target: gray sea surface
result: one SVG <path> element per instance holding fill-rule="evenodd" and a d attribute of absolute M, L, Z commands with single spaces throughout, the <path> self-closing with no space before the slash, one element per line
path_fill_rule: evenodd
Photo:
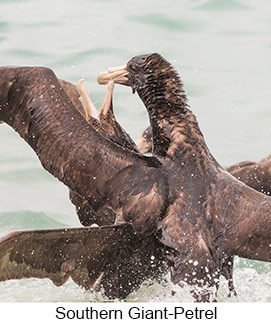
<path fill-rule="evenodd" d="M 84 83 L 97 107 L 102 105 L 105 88 L 96 83 L 96 76 L 108 67 L 124 64 L 135 55 L 154 52 L 160 53 L 172 63 L 178 71 L 184 84 L 192 111 L 196 114 L 210 150 L 220 163 L 225 166 L 244 160 L 256 161 L 270 154 L 271 125 L 271 2 L 267 0 L 169 0 L 165 1 L 119 0 L 44 0 L 0 0 L 0 65 L 24 65 L 47 66 L 53 69 L 58 77 L 75 83 L 84 76 Z M 0 125 L 0 235 L 16 230 L 80 226 L 74 208 L 69 200 L 67 188 L 43 169 L 36 155 L 14 130 L 5 125 Z M 60 287 L 55 287 L 50 280 L 26 279 L 28 280 L 0 282 L 0 301 L 106 301 L 102 293 L 94 295 L 84 291 L 71 281 Z M 224 302 L 271 302 L 271 264 L 239 259 L 235 260 L 234 279 L 238 296 L 228 299 L 226 282 L 222 279 L 218 300 Z M 135 140 L 148 124 L 148 115 L 138 96 L 132 94 L 129 88 L 116 86 L 114 96 L 114 106 L 118 121 Z M 192 301 L 188 290 L 171 284 L 146 282 L 138 291 L 128 297 L 128 301 Z M 171 297 L 171 289 L 177 292 Z"/>

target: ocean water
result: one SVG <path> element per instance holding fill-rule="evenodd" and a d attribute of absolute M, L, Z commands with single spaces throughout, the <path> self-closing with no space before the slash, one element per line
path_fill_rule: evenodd
<path fill-rule="evenodd" d="M 270 154 L 271 124 L 271 38 L 270 1 L 240 0 L 183 0 L 179 1 L 85 0 L 72 1 L 68 0 L 49 1 L 33 0 L 0 0 L 0 65 L 38 65 L 51 67 L 58 77 L 75 83 L 84 76 L 85 85 L 97 107 L 102 105 L 105 88 L 96 83 L 97 75 L 108 67 L 126 63 L 133 56 L 146 53 L 158 52 L 172 62 L 183 80 L 191 108 L 196 115 L 211 151 L 224 167 L 243 160 L 258 160 Z M 42 168 L 37 157 L 27 144 L 8 126 L 0 124 L 0 236 L 15 230 L 80 226 L 74 208 L 69 201 L 67 189 Z M 103 301 L 107 299 L 101 294 L 89 294 L 70 281 L 61 287 L 56 287 L 48 280 L 29 279 L 18 281 L 0 282 L 0 301 Z M 234 279 L 238 296 L 228 299 L 226 283 L 222 278 L 218 301 L 271 302 L 271 264 L 235 259 Z M 118 120 L 132 137 L 136 139 L 148 124 L 147 112 L 137 96 L 132 94 L 129 88 L 115 86 L 114 105 Z M 128 298 L 129 301 L 192 301 L 188 291 L 165 281 L 161 284 L 148 282 Z M 177 292 L 171 297 L 171 289 Z"/>

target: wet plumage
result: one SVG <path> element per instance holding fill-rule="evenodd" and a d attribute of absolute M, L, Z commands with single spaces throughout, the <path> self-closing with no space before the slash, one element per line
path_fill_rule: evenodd
<path fill-rule="evenodd" d="M 247 161 L 240 162 L 231 166 L 227 167 L 226 170 L 239 180 L 258 191 L 263 193 L 269 195 L 271 194 L 271 155 L 257 162 Z M 152 153 L 152 129 L 150 125 L 144 131 L 140 137 L 137 141 L 138 147 L 142 153 Z"/>
<path fill-rule="evenodd" d="M 218 280 L 220 275 L 224 275 L 229 281 L 230 288 L 232 288 L 232 268 L 234 255 L 257 260 L 271 261 L 270 241 L 271 237 L 271 219 L 270 212 L 271 202 L 270 198 L 253 190 L 236 179 L 221 167 L 209 151 L 195 117 L 188 106 L 186 97 L 179 76 L 169 63 L 158 54 L 152 54 L 135 57 L 129 61 L 126 67 L 122 69 L 122 77 L 118 82 L 132 87 L 139 95 L 146 107 L 150 117 L 150 122 L 153 132 L 153 155 L 163 161 L 163 165 L 167 170 L 167 183 L 169 188 L 167 200 L 168 204 L 163 217 L 158 226 L 159 238 L 161 242 L 175 250 L 177 255 L 172 255 L 172 263 L 171 270 L 172 280 L 176 283 L 183 280 L 192 285 L 201 286 L 208 289 L 212 286 L 218 287 Z M 101 74 L 99 78 L 103 84 L 110 79 L 114 79 L 114 75 L 109 71 Z M 197 295 L 198 299 L 210 299 L 210 292 L 203 293 Z"/>
<path fill-rule="evenodd" d="M 106 181 L 113 178 L 124 167 L 133 164 L 133 154 L 144 166 L 146 162 L 144 157 L 125 149 L 99 133 L 99 124 L 91 118 L 87 121 L 83 116 L 85 111 L 81 108 L 81 113 L 77 112 L 67 95 L 74 86 L 66 83 L 65 92 L 51 70 L 44 68 L 1 68 L 0 119 L 13 127 L 31 146 L 35 151 L 40 159 L 43 166 L 70 188 L 72 199 L 80 199 L 74 203 L 79 207 L 78 214 L 81 222 L 87 226 L 93 223 L 106 224 L 115 222 L 115 215 L 120 213 L 109 209 L 104 201 L 105 197 L 98 195 L 105 190 L 101 186 L 106 185 Z M 112 252 L 107 253 L 103 251 L 108 246 L 103 237 L 108 235 L 108 230 L 113 232 L 115 227 L 98 231 L 101 237 L 95 250 L 93 241 L 83 239 L 90 234 L 97 232 L 97 228 L 82 229 L 78 231 L 83 238 L 75 243 L 71 238 L 78 229 L 38 231 L 13 234 L 1 239 L 1 280 L 12 279 L 18 279 L 24 277 L 48 277 L 56 284 L 56 276 L 66 277 L 57 284 L 64 283 L 69 275 L 81 286 L 89 288 L 94 284 L 98 290 L 103 287 L 107 296 L 111 298 L 124 298 L 142 283 L 146 278 L 159 278 L 166 268 L 163 258 L 162 245 L 152 236 L 144 236 L 144 240 L 137 236 L 131 228 L 127 231 L 126 226 L 118 225 L 119 236 L 124 236 L 127 246 L 123 246 L 123 240 L 115 236 L 115 242 L 109 241 L 116 251 L 112 259 Z M 66 267 L 65 263 L 75 263 L 74 247 L 76 251 L 76 266 L 64 275 L 61 269 Z M 85 244 L 93 244 L 93 251 L 96 256 L 86 256 L 85 249 Z M 86 276 L 91 276 L 94 267 L 97 273 L 96 280 L 86 285 Z M 24 247 L 26 239 L 31 247 L 26 255 Z M 15 260 L 11 256 L 12 252 L 20 251 Z M 99 264 L 96 258 L 103 259 L 103 263 Z M 75 91 L 73 101 L 78 97 Z M 60 252 L 62 257 L 54 257 Z M 47 242 L 44 248 L 43 240 Z M 82 182 L 81 175 L 85 178 Z M 96 173 L 90 169 L 96 169 Z M 100 176 L 104 176 L 102 182 Z M 85 209 L 81 209 L 82 204 Z"/>
<path fill-rule="evenodd" d="M 238 163 L 227 168 L 230 173 L 238 179 L 254 189 L 263 193 L 269 195 L 271 194 L 271 157 L 270 155 L 265 158 L 257 162 L 246 161 Z"/>
<path fill-rule="evenodd" d="M 119 145 L 98 132 L 78 113 L 74 113 L 74 107 L 51 70 L 42 68 L 1 68 L 0 119 L 12 126 L 31 146 L 39 157 L 44 168 L 87 201 L 94 212 L 99 212 L 106 206 L 119 215 L 116 225 L 110 228 L 114 231 L 118 227 L 129 228 L 131 235 L 145 242 L 156 252 L 157 268 L 162 268 L 163 260 L 170 266 L 171 278 L 174 283 L 187 282 L 191 287 L 191 292 L 197 301 L 211 301 L 219 284 L 219 276 L 224 275 L 229 281 L 229 286 L 232 291 L 232 268 L 234 255 L 256 260 L 271 261 L 271 235 L 270 198 L 253 190 L 233 177 L 221 167 L 209 151 L 194 115 L 189 108 L 179 76 L 169 63 L 158 54 L 133 57 L 122 71 L 111 70 L 100 77 L 106 84 L 111 77 L 117 82 L 131 86 L 139 95 L 148 111 L 153 132 L 154 145 L 153 156 L 148 157 Z M 61 272 L 61 267 L 81 271 L 87 270 L 91 277 L 96 254 L 100 252 L 109 269 L 105 270 L 97 265 L 96 283 L 104 279 L 104 285 L 111 280 L 105 276 L 117 277 L 120 270 L 130 268 L 133 282 L 138 275 L 133 275 L 132 259 L 127 251 L 125 262 L 103 256 L 107 248 L 107 243 L 101 240 L 90 260 L 90 265 L 77 260 L 79 255 L 86 257 L 84 244 L 91 244 L 90 231 L 97 228 L 85 228 L 89 242 L 78 241 L 76 247 L 76 257 L 71 251 L 74 245 L 67 239 L 65 258 L 58 259 L 57 268 L 50 265 L 52 257 L 43 253 L 49 266 L 47 277 L 52 279 L 52 271 Z M 0 264 L 6 268 L 16 261 L 10 276 L 2 276 L 2 280 L 18 275 L 25 276 L 25 254 L 20 252 L 16 259 L 11 257 L 11 251 L 25 241 L 19 236 L 3 238 Z M 134 267 L 139 272 L 149 272 L 148 248 L 139 258 L 143 268 Z M 28 277 L 36 275 L 34 268 L 40 258 L 32 258 L 28 263 Z M 127 236 L 123 249 L 129 248 L 132 240 Z M 122 240 L 116 236 L 116 249 L 122 244 Z M 36 231 L 38 242 L 43 233 Z M 16 272 L 18 263 L 24 264 Z M 77 282 L 84 281 L 83 275 Z"/>
<path fill-rule="evenodd" d="M 61 86 L 68 96 L 75 107 L 85 118 L 96 131 L 110 140 L 132 151 L 139 152 L 138 148 L 130 137 L 116 120 L 113 110 L 112 96 L 113 92 L 114 84 L 108 85 L 103 105 L 100 112 L 97 111 L 89 96 L 89 95 L 82 85 L 82 80 L 78 83 L 77 87 L 71 83 L 61 80 L 59 80 Z M 94 212 L 86 198 L 71 190 L 70 191 L 70 200 L 75 205 L 77 214 L 82 225 L 89 226 L 93 224 L 104 225 L 114 224 L 117 214 L 106 206 L 101 210 Z M 86 108 L 85 104 L 89 105 Z M 79 93 L 83 94 L 81 97 Z"/>

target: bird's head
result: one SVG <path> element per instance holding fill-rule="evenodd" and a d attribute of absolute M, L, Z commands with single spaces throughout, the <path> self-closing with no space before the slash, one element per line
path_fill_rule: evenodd
<path fill-rule="evenodd" d="M 133 92 L 152 86 L 152 87 L 156 85 L 158 81 L 165 81 L 167 77 L 173 79 L 176 73 L 176 79 L 178 79 L 178 76 L 172 65 L 159 54 L 155 53 L 149 54 L 136 56 L 130 59 L 127 64 L 120 66 L 108 68 L 107 72 L 102 72 L 98 77 L 98 84 L 107 84 L 111 80 L 117 83 L 129 86 L 132 88 Z"/>

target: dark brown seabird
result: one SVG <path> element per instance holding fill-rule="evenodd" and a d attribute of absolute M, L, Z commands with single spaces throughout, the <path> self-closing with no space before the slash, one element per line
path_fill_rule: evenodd
<path fill-rule="evenodd" d="M 52 71 L 46 68 L 0 68 L 0 119 L 12 126 L 34 149 L 45 168 L 49 167 L 51 173 L 65 183 L 69 182 L 70 196 L 76 208 L 81 223 L 86 226 L 93 224 L 106 225 L 102 227 L 49 230 L 39 230 L 11 233 L 1 239 L 0 258 L 0 281 L 33 277 L 50 279 L 58 286 L 64 284 L 70 276 L 79 285 L 89 290 L 98 290 L 102 287 L 106 296 L 110 298 L 124 298 L 136 289 L 147 279 L 159 279 L 167 268 L 163 255 L 166 249 L 153 235 L 143 236 L 137 235 L 130 224 L 107 225 L 114 223 L 119 214 L 103 205 L 95 210 L 95 202 L 88 194 L 76 189 L 76 185 L 82 188 L 85 184 L 78 178 L 78 183 L 74 185 L 72 179 L 77 177 L 78 168 L 82 168 L 92 180 L 96 181 L 95 173 L 90 170 L 94 167 L 105 180 L 118 172 L 118 169 L 131 162 L 123 161 L 126 151 L 130 150 L 139 153 L 135 143 L 116 121 L 113 113 L 112 100 L 113 84 L 109 84 L 101 111 L 97 112 L 81 83 L 77 86 L 62 80 L 58 80 Z M 120 153 L 120 158 L 110 155 L 110 150 L 116 148 Z M 107 157 L 101 169 L 94 163 Z M 101 178 L 97 177 L 97 183 L 101 182 Z M 89 148 L 91 153 L 85 153 Z M 72 167 L 78 163 L 78 167 Z"/>
<path fill-rule="evenodd" d="M 134 57 L 123 70 L 113 69 L 99 79 L 106 82 L 112 77 L 114 81 L 130 85 L 139 93 L 149 112 L 154 134 L 154 156 L 148 157 L 122 147 L 99 133 L 79 113 L 75 113 L 73 105 L 52 71 L 45 68 L 0 68 L 0 119 L 12 126 L 34 149 L 44 167 L 72 190 L 86 199 L 95 213 L 107 206 L 120 215 L 119 220 L 126 223 L 94 228 L 49 230 L 15 233 L 2 238 L 0 258 L 0 280 L 28 277 L 47 277 L 60 284 L 71 276 L 79 285 L 91 288 L 105 277 L 104 271 L 111 277 L 119 278 L 123 272 L 130 274 L 137 270 L 139 280 L 149 272 L 147 266 L 140 267 L 145 252 L 144 247 L 152 242 L 152 252 L 145 257 L 160 261 L 164 256 L 171 268 L 171 276 L 174 283 L 187 282 L 191 287 L 192 293 L 197 301 L 208 301 L 214 298 L 213 287 L 218 287 L 221 274 L 231 281 L 233 255 L 271 262 L 271 235 L 270 198 L 251 189 L 237 180 L 220 167 L 208 150 L 195 118 L 187 106 L 185 95 L 178 76 L 169 63 L 157 54 Z M 135 245 L 142 251 L 139 263 L 133 256 L 133 247 L 130 243 L 131 236 L 133 242 L 138 239 Z M 108 279 L 108 294 L 115 295 L 111 291 L 114 280 Z M 130 266 L 126 266 L 127 259 L 121 255 L 128 256 L 131 251 Z M 26 242 L 29 247 L 25 249 Z"/>
<path fill-rule="evenodd" d="M 258 191 L 263 193 L 269 195 L 271 194 L 271 154 L 265 158 L 257 162 L 246 161 L 240 162 L 231 166 L 227 167 L 226 170 L 239 180 Z M 139 149 L 142 153 L 152 153 L 152 129 L 149 125 L 144 131 L 140 137 L 137 141 L 137 145 Z"/>
<path fill-rule="evenodd" d="M 172 248 L 176 253 L 171 255 L 171 274 L 173 282 L 185 281 L 193 286 L 204 287 L 200 292 L 194 291 L 197 300 L 210 300 L 210 287 L 214 286 L 218 287 L 218 278 L 223 274 L 229 281 L 232 288 L 232 274 L 233 256 L 237 255 L 246 258 L 271 262 L 271 199 L 240 182 L 221 167 L 209 151 L 195 117 L 187 105 L 187 100 L 178 74 L 166 60 L 158 54 L 136 56 L 130 60 L 127 65 L 117 68 L 109 68 L 107 72 L 101 74 L 98 79 L 101 84 L 105 84 L 111 79 L 118 83 L 130 86 L 136 91 L 147 108 L 153 133 L 153 155 L 162 163 L 161 178 L 164 174 L 166 179 L 167 191 L 163 197 L 164 201 L 164 209 L 154 223 L 158 239 L 167 246 Z M 135 219 L 126 218 L 132 222 L 135 230 L 138 230 Z"/>
<path fill-rule="evenodd" d="M 124 298 L 130 293 L 138 288 L 142 282 L 148 279 L 159 280 L 166 271 L 168 267 L 164 260 L 163 253 L 166 251 L 153 235 L 146 237 L 142 239 L 137 236 L 128 228 L 129 236 L 125 230 L 121 231 L 123 235 L 119 242 L 121 249 L 116 252 L 111 251 L 114 255 L 102 262 L 106 262 L 105 270 L 101 270 L 102 266 L 98 266 L 94 270 L 101 273 L 97 280 L 90 285 L 97 291 L 103 287 L 106 295 L 111 298 Z M 127 149 L 138 153 L 139 151 L 135 143 L 116 120 L 113 110 L 112 97 L 115 82 L 111 81 L 108 84 L 104 102 L 100 111 L 98 112 L 91 100 L 87 91 L 82 85 L 81 79 L 76 87 L 71 83 L 60 81 L 63 88 L 68 95 L 75 106 L 97 131 L 108 139 Z M 105 206 L 99 212 L 93 212 L 88 200 L 70 189 L 70 198 L 72 202 L 76 207 L 77 214 L 82 225 L 87 226 L 97 224 L 102 226 L 113 224 L 118 221 L 119 215 L 109 208 Z M 82 286 L 82 278 L 78 278 L 76 282 Z M 91 259 L 91 252 L 83 258 Z M 83 286 L 89 290 L 89 281 Z M 94 249 L 92 253 L 97 256 L 98 251 Z M 109 250 L 106 243 L 106 252 L 110 254 Z M 88 266 L 89 271 L 94 269 Z M 112 240 L 117 238 L 114 235 Z M 135 269 L 135 260 L 137 267 Z M 79 98 L 78 91 L 81 96 Z M 114 228 L 113 232 L 117 229 Z"/>

